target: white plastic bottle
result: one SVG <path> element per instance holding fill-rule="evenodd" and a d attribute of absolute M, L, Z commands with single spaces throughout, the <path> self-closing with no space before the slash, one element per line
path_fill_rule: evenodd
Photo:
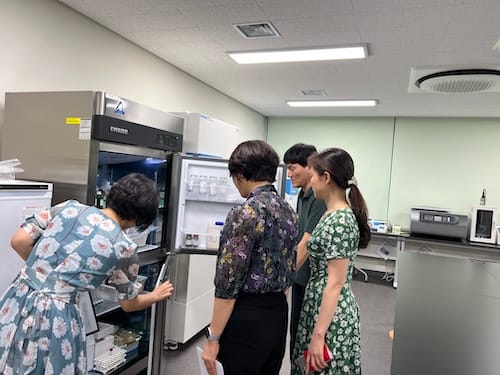
<path fill-rule="evenodd" d="M 485 206 L 486 204 L 486 189 L 483 189 L 482 194 L 480 198 L 480 204 L 481 206 Z"/>
<path fill-rule="evenodd" d="M 207 235 L 206 248 L 209 249 L 218 249 L 219 247 L 220 237 L 222 229 L 224 225 L 225 224 L 221 221 L 217 221 L 213 224 L 209 223 L 207 227 Z"/>

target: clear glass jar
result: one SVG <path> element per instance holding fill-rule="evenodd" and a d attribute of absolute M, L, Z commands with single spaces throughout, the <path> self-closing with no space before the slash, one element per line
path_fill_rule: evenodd
<path fill-rule="evenodd" d="M 185 239 L 184 243 L 185 247 L 192 247 L 193 245 L 193 237 L 191 233 L 186 233 L 185 235 Z"/>
<path fill-rule="evenodd" d="M 228 184 L 228 178 L 226 177 L 219 177 L 218 180 L 218 188 L 217 197 L 221 200 L 227 200 Z"/>
<path fill-rule="evenodd" d="M 199 194 L 202 195 L 207 195 L 209 190 L 209 186 L 207 176 L 200 176 L 199 179 Z"/>
<path fill-rule="evenodd" d="M 187 185 L 187 191 L 189 195 L 196 195 L 199 189 L 199 179 L 198 175 L 191 174 L 189 177 Z"/>
<path fill-rule="evenodd" d="M 199 234 L 197 233 L 193 233 L 192 236 L 192 247 L 198 247 L 199 245 Z"/>
<path fill-rule="evenodd" d="M 212 198 L 216 196 L 217 195 L 218 185 L 218 180 L 216 176 L 210 176 L 209 179 L 209 194 Z"/>

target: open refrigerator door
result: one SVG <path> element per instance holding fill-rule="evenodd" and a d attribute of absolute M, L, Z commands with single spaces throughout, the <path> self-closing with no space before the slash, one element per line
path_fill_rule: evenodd
<path fill-rule="evenodd" d="M 178 345 L 186 342 L 208 325 L 212 312 L 214 288 L 213 283 L 220 232 L 229 210 L 235 205 L 244 201 L 230 179 L 226 160 L 202 158 L 174 155 L 170 194 L 171 210 L 169 216 L 174 220 L 169 224 L 168 249 L 176 254 L 173 263 L 172 280 L 175 286 L 174 294 L 167 304 L 167 320 L 165 326 L 165 348 L 176 349 Z"/>
<path fill-rule="evenodd" d="M 174 296 L 168 301 L 165 328 L 165 349 L 176 349 L 178 345 L 186 342 L 209 324 L 213 306 L 215 269 L 221 231 L 228 213 L 234 206 L 243 203 L 244 199 L 234 185 L 229 175 L 228 160 L 174 155 L 171 180 L 169 216 L 175 219 L 169 223 L 167 249 L 176 254 L 173 264 L 172 280 L 175 286 Z M 284 166 L 279 165 L 275 185 L 279 194 L 284 195 Z"/>

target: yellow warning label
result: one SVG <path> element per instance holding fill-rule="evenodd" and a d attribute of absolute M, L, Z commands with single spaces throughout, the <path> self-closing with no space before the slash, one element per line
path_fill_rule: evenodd
<path fill-rule="evenodd" d="M 69 125 L 80 125 L 80 120 L 81 120 L 80 118 L 68 117 L 66 119 L 66 124 Z"/>

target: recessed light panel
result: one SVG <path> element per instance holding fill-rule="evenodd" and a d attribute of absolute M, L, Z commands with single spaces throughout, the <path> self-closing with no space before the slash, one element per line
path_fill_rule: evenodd
<path fill-rule="evenodd" d="M 358 45 L 356 46 L 333 47 L 321 48 L 297 49 L 276 50 L 256 51 L 232 52 L 226 52 L 230 57 L 240 64 L 276 63 L 289 62 L 318 61 L 346 59 L 357 59 L 366 58 L 367 54 L 367 49 L 365 45 Z"/>
<path fill-rule="evenodd" d="M 302 101 L 287 101 L 287 104 L 292 107 L 372 107 L 377 105 L 377 100 L 371 99 L 365 100 L 320 100 L 312 101 L 314 100 Z"/>

